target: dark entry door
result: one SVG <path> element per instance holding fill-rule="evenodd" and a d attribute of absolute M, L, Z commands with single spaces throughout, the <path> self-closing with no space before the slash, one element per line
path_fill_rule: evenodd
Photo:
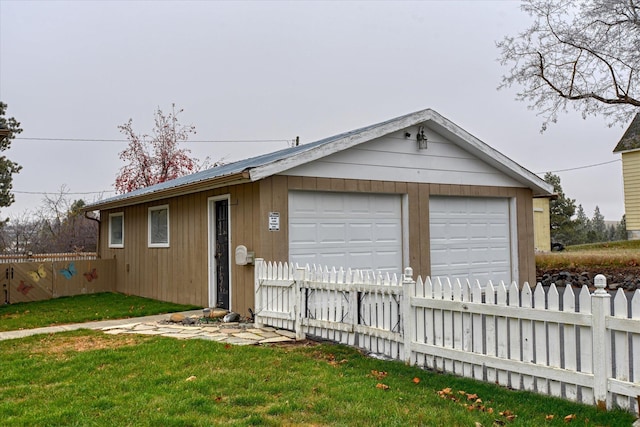
<path fill-rule="evenodd" d="M 215 239 L 216 279 L 216 304 L 218 308 L 230 309 L 229 304 L 229 234 L 228 227 L 229 223 L 228 212 L 228 200 L 220 200 L 215 202 Z"/>

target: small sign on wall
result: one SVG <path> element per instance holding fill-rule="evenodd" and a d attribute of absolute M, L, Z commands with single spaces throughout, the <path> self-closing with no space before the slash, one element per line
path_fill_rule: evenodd
<path fill-rule="evenodd" d="M 280 216 L 279 212 L 269 212 L 269 218 L 268 223 L 269 231 L 279 231 L 280 229 Z"/>

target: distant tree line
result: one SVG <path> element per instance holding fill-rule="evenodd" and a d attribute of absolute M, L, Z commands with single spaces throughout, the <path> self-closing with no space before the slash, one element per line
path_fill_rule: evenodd
<path fill-rule="evenodd" d="M 581 204 L 576 207 L 575 199 L 568 198 L 562 190 L 560 177 L 548 172 L 544 177 L 545 181 L 553 186 L 557 198 L 550 201 L 551 240 L 565 245 L 575 245 L 610 241 L 627 240 L 625 215 L 618 223 L 607 226 L 605 219 L 597 205 L 591 218 L 587 216 Z"/>
<path fill-rule="evenodd" d="M 59 194 L 45 196 L 40 207 L 34 212 L 26 211 L 22 214 L 12 216 L 7 223 L 0 228 L 0 254 L 13 254 L 22 255 L 30 253 L 38 254 L 43 253 L 94 252 L 97 248 L 98 222 L 96 218 L 85 216 L 81 210 L 86 204 L 83 200 L 71 200 L 68 196 L 68 191 L 64 185 Z"/>

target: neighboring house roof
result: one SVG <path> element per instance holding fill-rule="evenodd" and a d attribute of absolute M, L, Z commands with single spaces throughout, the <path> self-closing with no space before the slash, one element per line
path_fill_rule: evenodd
<path fill-rule="evenodd" d="M 640 149 L 640 113 L 637 113 L 624 134 L 616 146 L 613 151 L 615 153 L 636 150 Z"/>
<path fill-rule="evenodd" d="M 223 165 L 113 197 L 87 205 L 84 210 L 88 211 L 113 208 L 161 199 L 168 197 L 230 185 L 252 182 L 274 175 L 385 135 L 415 125 L 422 124 L 441 134 L 460 147 L 531 189 L 535 195 L 550 195 L 553 190 L 552 186 L 534 174 L 484 143 L 433 110 L 427 109 L 302 145 L 293 147 Z"/>

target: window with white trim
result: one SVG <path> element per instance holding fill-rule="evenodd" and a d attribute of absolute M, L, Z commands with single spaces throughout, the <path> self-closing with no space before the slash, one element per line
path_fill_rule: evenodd
<path fill-rule="evenodd" d="M 118 213 L 109 214 L 109 248 L 124 248 L 124 215 L 122 211 Z"/>
<path fill-rule="evenodd" d="M 148 247 L 169 247 L 169 205 L 162 205 L 149 208 L 148 213 Z"/>

